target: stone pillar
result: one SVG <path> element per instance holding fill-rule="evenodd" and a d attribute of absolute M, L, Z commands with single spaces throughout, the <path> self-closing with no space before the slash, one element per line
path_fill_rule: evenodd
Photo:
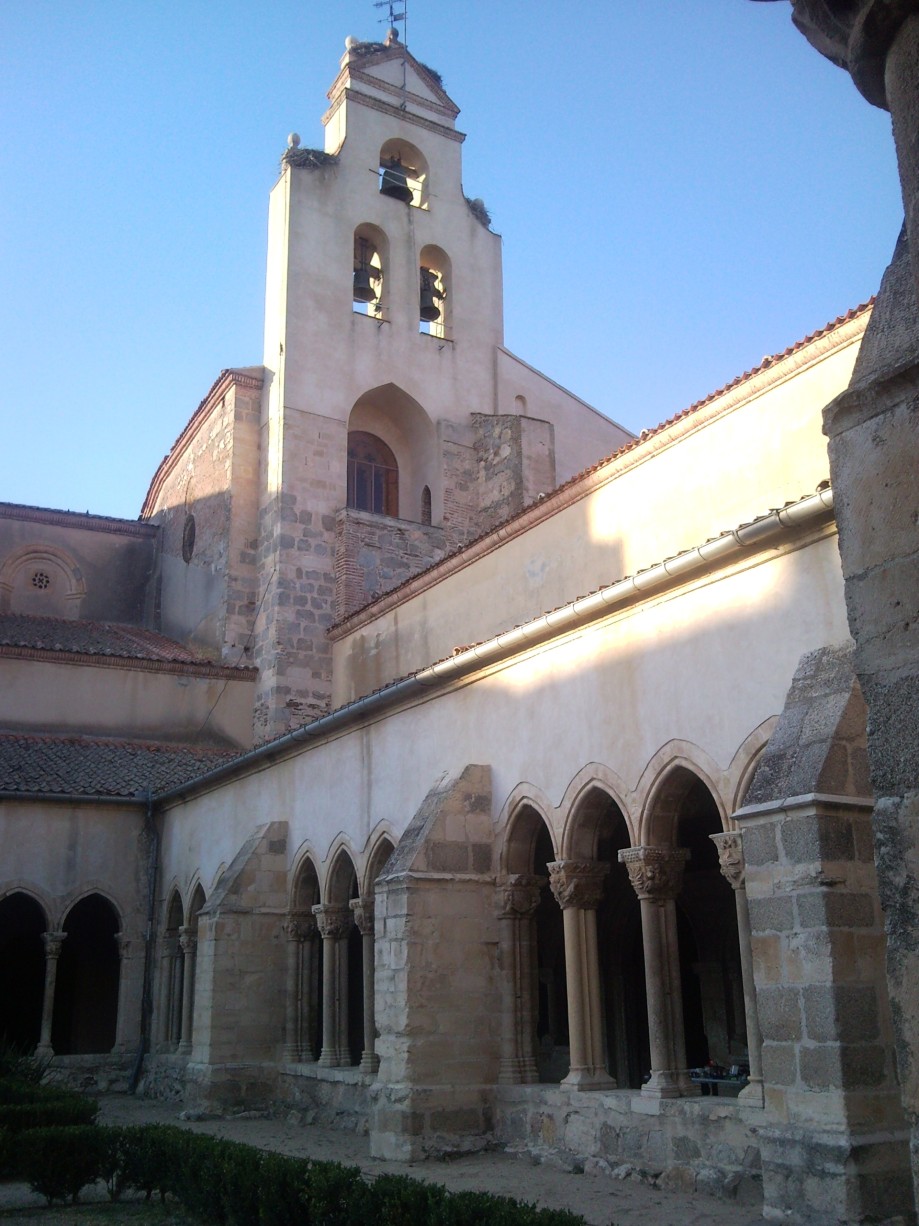
<path fill-rule="evenodd" d="M 604 1033 L 599 980 L 600 972 L 597 948 L 596 910 L 602 898 L 604 880 L 609 871 L 609 865 L 598 862 L 566 860 L 548 864 L 551 889 L 563 912 L 570 1049 L 570 1071 L 561 1084 L 581 1090 L 615 1088 L 617 1082 L 607 1073 L 604 1047 Z"/>
<path fill-rule="evenodd" d="M 51 1042 L 57 968 L 62 946 L 67 934 L 61 931 L 51 931 L 43 934 L 42 938 L 45 951 L 45 979 L 41 1025 L 40 1040 L 35 1053 L 36 1057 L 43 1060 L 52 1057 L 54 1053 Z"/>
<path fill-rule="evenodd" d="M 362 1072 L 375 1074 L 379 1067 L 379 1058 L 375 1051 L 375 998 L 374 985 L 375 963 L 374 902 L 372 898 L 351 899 L 349 904 L 356 925 L 362 937 L 363 1019 L 364 1040 L 360 1066 Z"/>
<path fill-rule="evenodd" d="M 180 937 L 177 933 L 173 941 L 172 956 L 170 967 L 168 1040 L 171 1048 L 176 1051 L 181 1039 L 183 988 L 184 955 Z"/>
<path fill-rule="evenodd" d="M 349 1063 L 349 1059 L 342 1060 L 342 1051 L 347 1052 L 347 938 L 353 919 L 349 907 L 329 904 L 318 904 L 312 908 L 323 943 L 323 1014 L 322 1045 L 318 1063 L 325 1067 L 335 1067 Z M 345 973 L 344 986 L 344 1002 L 342 998 L 342 972 L 343 964 Z M 344 1022 L 344 1035 L 341 1029 Z"/>
<path fill-rule="evenodd" d="M 298 1063 L 304 1058 L 303 1021 L 308 1011 L 309 981 L 309 967 L 305 965 L 309 955 L 305 959 L 304 951 L 309 950 L 317 929 L 316 920 L 312 914 L 304 912 L 292 912 L 285 921 L 283 927 L 287 942 L 285 1043 L 283 1053 L 284 1061 Z"/>
<path fill-rule="evenodd" d="M 114 938 L 117 946 L 119 959 L 119 979 L 116 1024 L 116 1035 L 113 1053 L 123 1054 L 128 1048 L 128 1038 L 125 1032 L 128 1022 L 127 998 L 130 990 L 128 968 L 130 961 L 131 940 L 122 932 L 118 932 Z"/>
<path fill-rule="evenodd" d="M 179 1054 L 188 1055 L 192 1049 L 193 1009 L 194 999 L 195 959 L 197 941 L 195 928 L 183 926 L 179 931 L 179 943 L 183 956 L 182 990 L 181 995 L 181 1025 L 178 1049 Z"/>
<path fill-rule="evenodd" d="M 745 865 L 743 853 L 743 836 L 738 831 L 710 835 L 718 850 L 720 871 L 734 891 L 737 917 L 749 1065 L 749 1083 L 737 1097 L 752 1106 L 764 1106 L 762 1065 L 762 1040 L 758 1017 L 753 967 L 749 910 L 745 884 Z"/>
<path fill-rule="evenodd" d="M 686 1065 L 679 955 L 676 925 L 675 900 L 680 891 L 684 867 L 689 855 L 687 849 L 639 846 L 620 850 L 619 861 L 626 865 L 630 881 L 640 901 L 648 1013 L 651 1062 L 651 1076 L 640 1092 L 646 1097 L 668 1098 L 698 1094 L 700 1089 L 691 1081 Z"/>
<path fill-rule="evenodd" d="M 537 993 L 537 955 L 533 917 L 540 900 L 540 890 L 546 879 L 536 876 L 514 874 L 507 877 L 499 890 L 499 940 L 500 962 L 504 990 L 502 1000 L 501 1054 L 498 1081 L 504 1084 L 536 1083 L 539 1079 L 536 1059 Z"/>

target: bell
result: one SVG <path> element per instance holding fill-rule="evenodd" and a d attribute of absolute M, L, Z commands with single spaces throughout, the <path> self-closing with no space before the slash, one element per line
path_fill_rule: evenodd
<path fill-rule="evenodd" d="M 383 172 L 380 189 L 381 193 L 406 203 L 410 203 L 413 198 L 412 189 L 408 186 L 405 172 L 400 160 L 397 158 L 392 160 Z"/>
<path fill-rule="evenodd" d="M 371 283 L 368 269 L 364 267 L 355 269 L 353 277 L 353 301 L 368 303 L 375 301 L 376 295 Z"/>
<path fill-rule="evenodd" d="M 429 323 L 437 321 L 441 315 L 440 310 L 436 304 L 434 287 L 432 276 L 428 271 L 423 269 L 421 277 L 419 313 L 421 320 Z"/>

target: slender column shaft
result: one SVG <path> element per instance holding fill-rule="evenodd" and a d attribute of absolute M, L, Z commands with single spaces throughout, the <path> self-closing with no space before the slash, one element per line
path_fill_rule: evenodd
<path fill-rule="evenodd" d="M 301 963 L 303 1007 L 301 1013 L 301 1028 L 300 1032 L 301 1060 L 312 1062 L 317 1059 L 318 1053 L 315 1047 L 318 1023 L 319 978 L 318 971 L 318 943 L 315 935 L 304 941 L 301 947 Z"/>
<path fill-rule="evenodd" d="M 63 943 L 67 935 L 63 932 L 47 932 L 42 935 L 45 952 L 45 977 L 40 1039 L 35 1054 L 41 1058 L 47 1058 L 53 1055 L 51 1040 L 58 961 Z"/>
<path fill-rule="evenodd" d="M 173 1048 L 177 1048 L 181 1038 L 184 956 L 179 938 L 177 937 L 171 960 L 169 1011 L 169 1043 Z"/>
<path fill-rule="evenodd" d="M 299 1062 L 303 1057 L 303 1041 L 304 993 L 309 988 L 303 974 L 303 961 L 304 949 L 308 947 L 316 931 L 316 920 L 310 913 L 295 912 L 289 915 L 282 926 L 287 940 L 286 1007 L 285 1042 L 283 1056 L 287 1062 Z"/>
<path fill-rule="evenodd" d="M 641 1090 L 645 1097 L 666 1098 L 698 1093 L 685 1068 L 685 1044 L 675 906 L 674 901 L 680 890 L 684 865 L 689 853 L 684 849 L 640 846 L 621 850 L 618 859 L 626 865 L 630 881 L 641 903 L 642 931 L 652 1069 L 650 1078 Z"/>
<path fill-rule="evenodd" d="M 763 1106 L 764 1100 L 762 1061 L 762 1038 L 758 1017 L 755 982 L 753 972 L 752 943 L 748 903 L 745 886 L 745 866 L 742 831 L 732 831 L 710 836 L 718 848 L 720 870 L 734 891 L 743 986 L 748 1055 L 750 1067 L 749 1083 L 738 1097 L 748 1104 Z"/>
<path fill-rule="evenodd" d="M 183 954 L 183 966 L 181 1020 L 179 1051 L 183 1054 L 189 1054 L 192 1049 L 192 1040 L 195 968 L 197 940 L 195 934 L 195 930 L 189 927 L 182 927 L 179 939 Z"/>
<path fill-rule="evenodd" d="M 499 937 L 503 984 L 503 993 L 499 1082 L 505 1084 L 532 1083 L 538 1081 L 536 1054 L 537 966 L 533 915 L 540 901 L 540 888 L 545 882 L 544 878 L 517 874 L 508 876 L 502 886 L 499 897 Z"/>
<path fill-rule="evenodd" d="M 374 985 L 375 969 L 374 902 L 372 898 L 359 898 L 351 900 L 349 905 L 362 938 L 362 989 L 363 1011 L 363 1049 L 359 1068 L 366 1073 L 376 1073 L 379 1067 L 379 1058 L 375 1052 L 375 990 Z"/>
<path fill-rule="evenodd" d="M 128 1024 L 126 1002 L 126 996 L 129 989 L 127 969 L 130 963 L 130 950 L 131 942 L 122 931 L 115 935 L 119 958 L 119 978 L 117 1000 L 116 1027 L 116 1037 L 113 1052 L 125 1052 L 129 1040 L 124 1030 Z"/>
<path fill-rule="evenodd" d="M 350 908 L 328 904 L 319 904 L 312 908 L 323 943 L 323 1019 L 321 1052 L 318 1063 L 326 1067 L 338 1067 L 342 1062 L 341 1055 L 343 1047 L 347 1053 L 347 1032 L 342 1039 L 342 1023 L 347 1026 L 346 997 L 347 983 L 345 982 L 345 1009 L 342 1013 L 342 952 L 352 920 Z"/>
<path fill-rule="evenodd" d="M 615 1082 L 606 1071 L 603 1035 L 603 1021 L 600 1000 L 596 929 L 596 910 L 602 898 L 604 881 L 610 865 L 592 861 L 558 861 L 548 865 L 552 891 L 563 911 L 570 1050 L 570 1071 L 561 1084 L 583 1090 L 615 1088 Z"/>

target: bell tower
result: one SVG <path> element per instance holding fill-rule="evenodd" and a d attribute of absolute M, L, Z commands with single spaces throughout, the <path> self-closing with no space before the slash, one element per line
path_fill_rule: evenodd
<path fill-rule="evenodd" d="M 261 671 L 257 735 L 272 735 L 327 710 L 331 677 L 327 626 L 382 585 L 391 586 L 477 532 L 474 442 L 470 435 L 470 413 L 495 413 L 494 351 L 503 343 L 501 247 L 481 203 L 467 200 L 462 187 L 462 134 L 454 126 L 458 111 L 435 72 L 418 62 L 391 31 L 384 44 L 348 38 L 326 111 L 324 150 L 305 148 L 292 133 L 270 201 L 262 416 L 259 587 L 265 593 L 256 630 L 255 657 Z M 382 516 L 399 541 L 382 573 L 354 581 L 350 555 L 379 556 Z"/>

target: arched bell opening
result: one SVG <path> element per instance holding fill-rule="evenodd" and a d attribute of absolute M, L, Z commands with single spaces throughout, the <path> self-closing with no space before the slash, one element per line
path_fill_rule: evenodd
<path fill-rule="evenodd" d="M 429 194 L 429 173 L 427 160 L 416 146 L 400 138 L 393 138 L 385 142 L 381 148 L 379 162 L 380 194 L 406 205 L 419 208 L 428 208 Z"/>
<path fill-rule="evenodd" d="M 364 314 L 379 320 L 384 318 L 385 271 L 388 266 L 388 241 L 384 232 L 377 227 L 369 224 L 363 224 L 355 229 L 353 244 L 352 300 L 352 308 L 355 313 Z"/>
<path fill-rule="evenodd" d="M 348 422 L 349 444 L 347 506 L 422 523 L 423 490 L 426 486 L 431 493 L 432 521 L 437 524 L 442 514 L 442 477 L 436 429 L 425 409 L 401 388 L 390 382 L 367 391 L 354 404 Z M 359 468 L 360 463 L 374 466 Z"/>
<path fill-rule="evenodd" d="M 45 953 L 42 938 L 48 926 L 44 910 L 34 898 L 22 891 L 9 894 L 0 901 L 0 1044 L 21 1053 L 31 1053 L 40 1041 L 45 978 Z"/>
<path fill-rule="evenodd" d="M 63 930 L 66 935 L 60 954 L 55 993 L 51 1043 L 56 1055 L 109 1053 L 115 1045 L 120 973 L 120 956 L 116 939 L 120 928 L 118 916 L 112 904 L 100 894 L 90 894 L 73 905 L 64 921 Z"/>
<path fill-rule="evenodd" d="M 434 246 L 426 246 L 421 252 L 419 264 L 419 332 L 443 339 L 452 337 L 451 267 L 449 258 L 443 250 Z"/>

